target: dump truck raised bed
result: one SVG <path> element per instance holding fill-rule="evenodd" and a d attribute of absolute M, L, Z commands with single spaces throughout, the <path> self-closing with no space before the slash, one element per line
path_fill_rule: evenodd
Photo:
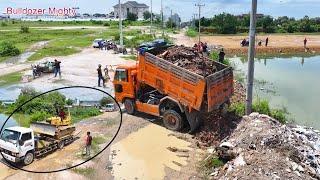
<path fill-rule="evenodd" d="M 75 136 L 73 135 L 75 130 L 75 126 L 68 125 L 71 121 L 70 116 L 68 116 L 63 120 L 61 120 L 60 117 L 53 117 L 48 119 L 49 122 L 31 123 L 30 128 L 18 127 L 11 127 L 4 129 L 1 135 L 0 142 L 0 151 L 6 160 L 16 163 L 21 161 L 24 165 L 28 165 L 33 162 L 35 158 L 39 158 L 44 156 L 58 149 L 62 149 L 66 145 L 70 144 L 75 140 Z"/>
<path fill-rule="evenodd" d="M 185 68 L 179 66 L 167 60 L 160 58 L 165 49 L 163 46 L 162 49 L 153 49 L 152 51 L 140 52 L 138 56 L 138 63 L 131 65 L 121 65 L 117 67 L 114 79 L 115 97 L 118 102 L 124 103 L 127 113 L 132 114 L 138 111 L 153 115 L 162 117 L 164 125 L 169 129 L 178 131 L 181 130 L 186 122 L 190 125 L 190 132 L 195 131 L 201 123 L 200 114 L 210 112 L 217 109 L 222 108 L 229 103 L 229 99 L 233 93 L 233 75 L 232 68 L 220 63 L 201 57 L 204 62 L 207 61 L 213 64 L 212 74 L 205 76 L 200 75 Z"/>

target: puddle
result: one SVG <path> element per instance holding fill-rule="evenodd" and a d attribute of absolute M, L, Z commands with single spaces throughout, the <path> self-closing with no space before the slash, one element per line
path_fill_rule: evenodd
<path fill-rule="evenodd" d="M 183 153 L 169 151 L 167 148 L 170 147 L 174 147 L 180 149 L 185 149 L 192 150 L 188 147 L 190 143 L 185 141 L 169 135 L 172 132 L 158 125 L 151 124 L 143 128 L 138 131 L 131 134 L 126 138 L 111 146 L 111 155 L 110 159 L 112 159 L 113 168 L 112 172 L 115 179 L 163 179 L 165 175 L 165 167 L 167 167 L 177 171 L 181 171 L 181 167 L 176 164 L 180 164 L 183 166 L 187 165 L 187 158 L 176 156 Z"/>

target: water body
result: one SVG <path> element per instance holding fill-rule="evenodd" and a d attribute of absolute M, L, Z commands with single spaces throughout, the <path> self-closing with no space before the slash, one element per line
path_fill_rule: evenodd
<path fill-rule="evenodd" d="M 11 117 L 5 125 L 4 128 L 8 127 L 17 126 L 17 125 L 16 121 L 12 118 Z M 5 114 L 0 114 L 0 128 L 3 126 L 8 117 L 9 116 L 3 115 Z"/>
<path fill-rule="evenodd" d="M 279 108 L 286 107 L 290 114 L 289 118 L 294 119 L 296 123 L 303 125 L 311 126 L 317 129 L 320 129 L 320 105 L 319 107 L 320 99 L 320 56 L 316 56 L 312 57 L 298 57 L 278 58 L 280 57 L 257 59 L 255 62 L 255 71 L 254 96 L 256 100 L 257 98 L 264 99 L 268 99 L 273 107 L 277 107 Z M 239 58 L 232 58 L 232 59 L 236 66 L 236 73 L 243 72 L 246 76 L 247 66 L 247 62 L 243 61 Z"/>

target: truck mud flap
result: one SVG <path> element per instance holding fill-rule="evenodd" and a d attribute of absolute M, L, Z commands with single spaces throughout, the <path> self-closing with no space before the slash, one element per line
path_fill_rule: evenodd
<path fill-rule="evenodd" d="M 189 133 L 193 133 L 199 128 L 202 123 L 201 118 L 199 116 L 200 113 L 198 111 L 192 110 L 190 113 L 186 108 L 185 111 L 186 117 L 190 126 L 190 130 Z"/>

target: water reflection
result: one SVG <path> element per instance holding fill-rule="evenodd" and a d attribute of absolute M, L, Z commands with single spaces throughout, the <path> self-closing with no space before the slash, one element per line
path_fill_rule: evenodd
<path fill-rule="evenodd" d="M 280 57 L 261 59 L 257 59 L 255 62 L 255 79 L 259 82 L 268 82 L 266 83 L 254 83 L 255 89 L 254 97 L 268 99 L 271 105 L 277 107 L 286 107 L 298 124 L 312 126 L 320 130 L 320 123 L 318 123 L 320 116 L 319 106 L 320 98 L 319 94 L 320 90 L 320 84 L 318 78 L 320 75 L 320 56 L 315 56 L 313 57 Z M 247 63 L 244 58 L 232 58 L 233 62 L 240 71 L 246 73 L 247 71 Z"/>

